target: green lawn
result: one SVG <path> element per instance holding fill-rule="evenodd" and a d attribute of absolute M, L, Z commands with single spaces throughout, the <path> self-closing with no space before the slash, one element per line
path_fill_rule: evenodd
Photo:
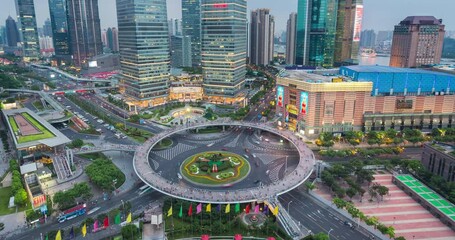
<path fill-rule="evenodd" d="M 5 215 L 9 214 L 14 213 L 16 212 L 16 208 L 8 208 L 9 201 L 11 193 L 11 187 L 7 187 L 3 188 L 0 188 L 0 215 Z M 26 210 L 30 208 L 31 207 L 24 206 L 26 207 L 19 207 L 18 212 Z M 31 206 L 29 203 L 28 206 Z"/>
<path fill-rule="evenodd" d="M 22 116 L 26 119 L 37 129 L 42 133 L 32 135 L 24 136 L 19 136 L 18 140 L 18 143 L 24 143 L 32 141 L 35 141 L 54 137 L 55 135 L 53 134 L 31 116 L 27 113 L 22 113 Z M 13 131 L 17 132 L 18 131 L 18 127 L 13 117 L 11 116 L 10 115 L 9 120 L 13 129 Z"/>
<path fill-rule="evenodd" d="M 154 149 L 159 149 L 166 148 L 172 145 L 173 143 L 174 142 L 170 139 L 166 138 L 161 141 L 161 142 L 154 146 Z"/>
<path fill-rule="evenodd" d="M 44 107 L 40 101 L 34 101 L 32 104 L 36 109 L 40 111 L 44 110 Z"/>
<path fill-rule="evenodd" d="M 125 131 L 124 128 L 119 128 L 120 131 L 129 137 L 133 138 L 135 140 L 140 143 L 144 143 L 147 139 L 153 136 L 153 134 L 147 131 L 137 128 L 127 127 L 127 130 L 129 131 Z"/>

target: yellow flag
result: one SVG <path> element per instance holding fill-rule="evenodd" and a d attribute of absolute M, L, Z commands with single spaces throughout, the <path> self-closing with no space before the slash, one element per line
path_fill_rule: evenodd
<path fill-rule="evenodd" d="M 273 215 L 276 216 L 278 215 L 278 212 L 279 210 L 277 205 L 273 211 Z"/>
<path fill-rule="evenodd" d="M 86 225 L 87 224 L 84 224 L 81 230 L 82 232 L 83 237 L 85 237 L 87 232 Z"/>
<path fill-rule="evenodd" d="M 132 217 L 131 212 L 130 212 L 127 217 L 126 222 L 129 223 L 132 221 Z"/>
<path fill-rule="evenodd" d="M 211 204 L 209 204 L 211 203 L 207 204 L 206 208 L 206 212 L 211 212 Z"/>
<path fill-rule="evenodd" d="M 169 216 L 167 217 L 172 216 L 173 212 L 173 210 L 172 205 L 168 211 L 168 212 L 167 216 Z"/>
<path fill-rule="evenodd" d="M 225 211 L 225 213 L 230 213 L 230 204 L 227 204 Z"/>
<path fill-rule="evenodd" d="M 56 235 L 55 238 L 55 240 L 62 240 L 61 233 L 61 231 L 59 230 Z"/>

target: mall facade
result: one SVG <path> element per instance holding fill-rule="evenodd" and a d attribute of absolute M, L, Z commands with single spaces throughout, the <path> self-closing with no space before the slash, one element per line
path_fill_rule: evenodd
<path fill-rule="evenodd" d="M 418 129 L 428 133 L 432 128 L 453 127 L 455 116 L 455 97 L 454 93 L 455 75 L 416 69 L 396 68 L 384 66 L 347 66 L 332 70 L 282 70 L 277 80 L 276 112 L 282 116 L 279 124 L 307 137 L 316 137 L 323 132 L 341 133 L 346 131 L 355 130 L 367 131 L 392 129 L 401 130 L 408 128 Z"/>

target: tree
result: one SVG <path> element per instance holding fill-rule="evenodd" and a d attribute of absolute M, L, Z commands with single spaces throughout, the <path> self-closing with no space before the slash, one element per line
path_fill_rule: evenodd
<path fill-rule="evenodd" d="M 378 185 L 377 192 L 381 197 L 382 201 L 383 199 L 383 197 L 389 193 L 389 188 L 388 188 L 385 186 L 381 186 L 383 185 L 379 186 Z"/>
<path fill-rule="evenodd" d="M 72 145 L 69 147 L 74 148 L 81 148 L 84 144 L 83 140 L 79 139 L 75 139 L 73 140 L 72 141 L 70 145 Z"/>
<path fill-rule="evenodd" d="M 121 232 L 123 239 L 130 240 L 132 240 L 139 239 L 140 235 L 139 233 L 139 229 L 133 224 L 129 224 L 123 227 L 122 226 Z"/>
<path fill-rule="evenodd" d="M 315 189 L 316 187 L 314 183 L 308 181 L 308 182 L 305 183 L 305 185 L 308 191 L 311 191 Z"/>
<path fill-rule="evenodd" d="M 24 206 L 27 202 L 27 192 L 22 188 L 17 191 L 17 193 L 13 196 L 15 197 L 14 201 L 16 205 Z"/>
<path fill-rule="evenodd" d="M 367 217 L 365 221 L 366 224 L 370 226 L 376 226 L 378 223 L 378 218 L 374 216 L 372 217 Z"/>
<path fill-rule="evenodd" d="M 332 201 L 335 205 L 336 206 L 338 207 L 336 208 L 343 209 L 347 204 L 347 202 L 340 198 L 337 197 L 332 200 Z"/>
<path fill-rule="evenodd" d="M 324 132 L 320 134 L 318 140 L 320 141 L 316 141 L 316 144 L 320 143 L 320 146 L 326 147 L 328 148 L 334 145 L 334 141 L 333 134 L 328 132 Z"/>
<path fill-rule="evenodd" d="M 357 190 L 351 187 L 346 190 L 346 194 L 350 199 L 352 202 L 352 198 L 357 194 Z"/>
<path fill-rule="evenodd" d="M 132 114 L 129 118 L 129 121 L 135 123 L 139 123 L 140 117 L 139 115 L 135 114 L 133 116 Z"/>
<path fill-rule="evenodd" d="M 108 159 L 96 159 L 90 165 L 86 167 L 85 171 L 89 177 L 91 181 L 99 187 L 104 190 L 112 191 L 116 188 L 115 184 L 120 184 L 125 181 L 125 175 Z"/>

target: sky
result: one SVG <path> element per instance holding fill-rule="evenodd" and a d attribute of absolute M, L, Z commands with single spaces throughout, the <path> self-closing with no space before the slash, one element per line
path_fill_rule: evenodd
<path fill-rule="evenodd" d="M 364 15 L 362 29 L 387 30 L 393 30 L 393 27 L 407 16 L 416 15 L 429 15 L 441 19 L 446 26 L 446 30 L 455 30 L 455 14 L 452 13 L 455 8 L 455 0 L 364 0 Z M 271 14 L 275 16 L 276 27 L 275 32 L 278 34 L 285 30 L 288 17 L 291 12 L 297 12 L 297 0 L 248 0 L 248 10 L 259 8 L 267 8 L 271 9 Z M 101 22 L 101 29 L 117 26 L 115 0 L 98 0 Z M 36 11 L 38 27 L 42 27 L 43 23 L 49 16 L 48 0 L 34 0 Z M 2 9 L 0 9 L 0 25 L 4 25 L 4 22 L 9 15 L 16 19 L 15 0 L 0 0 L 2 3 Z M 168 18 L 181 18 L 181 0 L 167 0 L 168 4 Z"/>

